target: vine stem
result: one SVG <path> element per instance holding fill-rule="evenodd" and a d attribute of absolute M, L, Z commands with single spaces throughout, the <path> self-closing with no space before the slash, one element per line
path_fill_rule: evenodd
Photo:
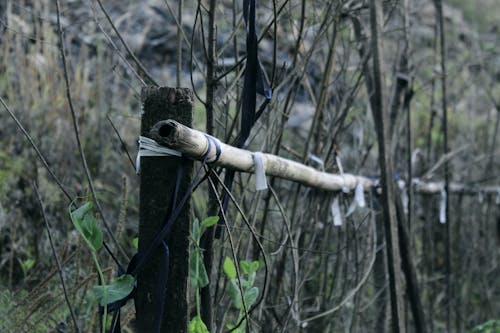
<path fill-rule="evenodd" d="M 105 281 L 103 273 L 98 261 L 96 253 L 92 250 L 90 250 L 91 252 L 92 257 L 97 269 L 99 277 L 100 283 L 103 287 L 105 285 Z M 104 311 L 102 321 L 102 333 L 106 333 L 106 326 L 107 308 L 107 304 L 105 304 L 104 307 Z M 107 292 L 106 288 L 103 288 L 103 299 L 106 300 L 107 298 Z"/>

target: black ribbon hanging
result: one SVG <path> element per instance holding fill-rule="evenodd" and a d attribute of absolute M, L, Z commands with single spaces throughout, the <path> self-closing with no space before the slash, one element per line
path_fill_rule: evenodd
<path fill-rule="evenodd" d="M 240 133 L 238 147 L 243 147 L 249 136 L 251 130 L 256 121 L 260 116 L 272 97 L 272 91 L 269 86 L 260 62 L 258 58 L 258 40 L 256 26 L 256 0 L 243 0 L 243 14 L 247 26 L 246 47 L 247 57 L 242 97 L 242 112 Z M 256 114 L 256 107 L 257 93 L 265 97 L 265 100 Z"/>
<path fill-rule="evenodd" d="M 256 0 L 243 0 L 243 15 L 247 26 L 246 45 L 247 56 L 242 96 L 242 110 L 240 131 L 237 146 L 241 149 L 245 144 L 255 123 L 262 114 L 272 97 L 272 90 L 270 87 L 261 64 L 258 57 L 258 39 L 256 25 Z M 224 179 L 224 184 L 230 192 L 234 180 L 235 172 L 231 170 L 228 170 Z M 224 212 L 228 209 L 229 195 L 224 193 L 222 201 L 222 205 Z M 258 111 L 256 111 L 257 99 L 257 93 L 265 98 Z M 215 237 L 220 238 L 223 226 L 221 218 L 216 231 Z"/>

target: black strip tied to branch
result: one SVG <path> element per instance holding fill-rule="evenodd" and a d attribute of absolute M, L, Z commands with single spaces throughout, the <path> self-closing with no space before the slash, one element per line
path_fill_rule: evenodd
<path fill-rule="evenodd" d="M 272 97 L 272 90 L 269 85 L 268 81 L 258 57 L 258 39 L 256 27 L 256 0 L 243 0 L 243 14 L 247 29 L 246 44 L 247 57 L 242 95 L 242 110 L 240 131 L 237 146 L 241 149 L 245 144 L 255 123 L 262 114 Z M 226 187 L 231 191 L 235 172 L 230 170 L 226 174 L 224 181 Z M 223 197 L 223 211 L 227 211 L 229 197 L 226 192 Z M 263 96 L 264 100 L 257 111 L 256 109 L 257 101 L 257 94 Z M 221 217 L 216 233 L 216 238 L 220 238 L 222 227 L 222 219 Z"/>
<path fill-rule="evenodd" d="M 249 136 L 251 130 L 256 121 L 260 116 L 272 97 L 272 91 L 263 72 L 262 66 L 258 58 L 258 40 L 256 28 L 256 0 L 243 0 L 243 13 L 247 28 L 246 48 L 247 52 L 247 57 L 242 97 L 242 112 L 240 138 L 238 146 L 242 148 Z M 264 101 L 260 107 L 258 112 L 256 112 L 257 93 L 265 97 Z"/>

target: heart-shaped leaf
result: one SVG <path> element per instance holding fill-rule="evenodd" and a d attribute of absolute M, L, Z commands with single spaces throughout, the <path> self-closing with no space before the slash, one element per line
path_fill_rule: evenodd
<path fill-rule="evenodd" d="M 133 276 L 128 274 L 126 274 L 119 277 L 109 285 L 102 285 L 93 287 L 93 291 L 101 306 L 104 306 L 108 304 L 112 303 L 128 296 L 132 291 L 134 287 L 135 280 Z"/>
<path fill-rule="evenodd" d="M 188 328 L 188 332 L 191 333 L 210 333 L 208 329 L 202 320 L 201 317 L 197 316 L 195 316 L 190 322 Z"/>
<path fill-rule="evenodd" d="M 92 251 L 97 252 L 103 245 L 103 235 L 99 227 L 95 218 L 92 213 L 93 206 L 91 202 L 88 202 L 70 213 L 71 219 L 75 227 L 82 236 Z"/>

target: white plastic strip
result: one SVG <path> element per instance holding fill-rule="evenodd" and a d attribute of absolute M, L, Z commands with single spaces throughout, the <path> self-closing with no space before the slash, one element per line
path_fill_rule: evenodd
<path fill-rule="evenodd" d="M 263 156 L 261 152 L 256 152 L 252 154 L 252 155 L 254 163 L 255 183 L 257 192 L 258 191 L 264 190 L 268 189 L 266 176 L 265 172 L 264 161 Z"/>
<path fill-rule="evenodd" d="M 182 155 L 181 152 L 159 145 L 155 140 L 142 136 L 140 136 L 138 141 L 139 145 L 139 149 L 136 160 L 136 173 L 139 174 L 140 172 L 140 160 L 142 156 L 151 156 L 155 157 L 168 156 L 175 156 L 179 157 Z"/>
<path fill-rule="evenodd" d="M 366 203 L 364 195 L 364 190 L 363 186 L 361 182 L 358 182 L 355 189 L 355 200 L 358 206 L 362 208 L 366 207 Z"/>
<path fill-rule="evenodd" d="M 342 178 L 344 183 L 342 187 L 342 191 L 345 193 L 349 193 L 349 189 L 345 184 L 344 173 L 343 168 L 341 163 L 340 158 L 337 154 L 335 157 L 336 159 L 336 163 L 339 169 L 339 172 Z"/>
<path fill-rule="evenodd" d="M 354 198 L 349 207 L 345 215 L 345 217 L 349 217 L 352 213 L 353 214 L 357 207 L 362 208 L 366 207 L 366 203 L 364 195 L 364 189 L 362 183 L 358 182 L 355 188 Z"/>
<path fill-rule="evenodd" d="M 495 198 L 495 203 L 498 205 L 500 205 L 500 188 L 498 188 L 497 191 L 496 200 Z"/>
<path fill-rule="evenodd" d="M 483 191 L 479 191 L 478 196 L 478 201 L 481 205 L 484 201 L 484 193 Z"/>
<path fill-rule="evenodd" d="M 397 181 L 398 186 L 400 190 L 401 196 L 401 201 L 403 206 L 403 210 L 406 215 L 408 213 L 409 199 L 405 181 L 400 179 L 400 180 Z"/>
<path fill-rule="evenodd" d="M 340 209 L 339 199 L 337 195 L 333 201 L 331 205 L 331 212 L 333 220 L 334 225 L 337 226 L 341 226 L 343 223 L 342 217 Z"/>
<path fill-rule="evenodd" d="M 440 199 L 440 206 L 439 217 L 439 221 L 441 224 L 445 224 L 446 222 L 446 200 L 447 194 L 445 190 L 441 190 Z"/>

